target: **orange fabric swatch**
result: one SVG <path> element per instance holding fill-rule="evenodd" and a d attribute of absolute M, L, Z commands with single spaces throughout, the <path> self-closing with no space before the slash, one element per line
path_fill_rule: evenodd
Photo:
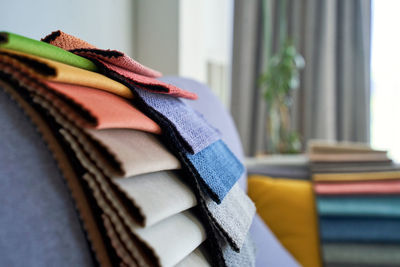
<path fill-rule="evenodd" d="M 157 134 L 161 134 L 161 128 L 152 120 L 145 115 L 126 100 L 122 98 L 107 92 L 83 86 L 46 81 L 45 84 L 50 88 L 66 96 L 82 106 L 92 114 L 97 120 L 97 124 L 96 129 L 122 128 L 139 130 Z"/>

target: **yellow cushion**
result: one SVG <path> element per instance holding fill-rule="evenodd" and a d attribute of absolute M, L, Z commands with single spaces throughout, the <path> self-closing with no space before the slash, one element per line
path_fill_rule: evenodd
<path fill-rule="evenodd" d="M 264 177 L 266 176 L 251 175 L 248 181 L 248 193 L 250 197 L 255 203 L 258 213 L 274 233 L 283 245 L 296 259 L 302 266 L 309 267 L 317 267 L 322 265 L 320 254 L 316 210 L 312 185 L 309 181 Z"/>

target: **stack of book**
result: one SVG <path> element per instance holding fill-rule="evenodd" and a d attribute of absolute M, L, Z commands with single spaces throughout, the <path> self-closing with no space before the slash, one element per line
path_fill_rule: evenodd
<path fill-rule="evenodd" d="M 367 145 L 355 143 L 315 143 L 309 143 L 308 152 L 316 197 L 323 257 L 326 266 L 399 266 L 400 262 L 400 166 L 393 163 L 386 151 L 373 149 Z"/>

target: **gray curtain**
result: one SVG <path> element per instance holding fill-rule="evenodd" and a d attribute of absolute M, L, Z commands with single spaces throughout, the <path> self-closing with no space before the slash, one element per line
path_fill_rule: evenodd
<path fill-rule="evenodd" d="M 279 50 L 279 40 L 282 33 L 282 24 L 288 36 L 294 40 L 299 53 L 303 55 L 306 63 L 305 68 L 301 71 L 300 86 L 294 95 L 294 104 L 292 110 L 292 127 L 299 132 L 305 144 L 310 138 L 369 142 L 370 100 L 370 43 L 371 21 L 371 0 L 286 0 L 284 5 L 281 0 L 235 0 L 232 78 L 231 111 L 238 127 L 247 156 L 263 153 L 267 150 L 266 107 L 257 80 L 265 68 L 269 56 Z M 263 21 L 269 22 L 263 25 Z"/>

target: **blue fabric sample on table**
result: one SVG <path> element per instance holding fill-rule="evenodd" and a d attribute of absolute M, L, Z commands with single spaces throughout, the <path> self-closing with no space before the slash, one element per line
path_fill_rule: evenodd
<path fill-rule="evenodd" d="M 320 216 L 347 216 L 356 217 L 360 216 L 369 217 L 395 217 L 400 218 L 400 196 L 363 196 L 323 197 L 319 196 L 317 199 L 318 212 Z"/>
<path fill-rule="evenodd" d="M 160 94 L 156 94 L 139 89 L 136 92 L 140 98 L 146 106 L 143 111 L 160 125 L 171 149 L 178 153 L 179 157 L 184 164 L 206 190 L 205 191 L 215 202 L 220 203 L 232 187 L 244 172 L 244 167 L 220 138 L 218 131 L 208 124 L 200 113 L 196 111 L 175 97 Z M 197 153 L 193 154 L 184 147 L 192 141 L 195 145 Z M 182 142 L 182 136 L 185 136 L 185 142 Z"/>
<path fill-rule="evenodd" d="M 320 218 L 320 230 L 322 242 L 365 242 L 388 243 L 400 243 L 400 219 L 377 218 L 355 218 L 332 217 L 328 218 Z"/>

